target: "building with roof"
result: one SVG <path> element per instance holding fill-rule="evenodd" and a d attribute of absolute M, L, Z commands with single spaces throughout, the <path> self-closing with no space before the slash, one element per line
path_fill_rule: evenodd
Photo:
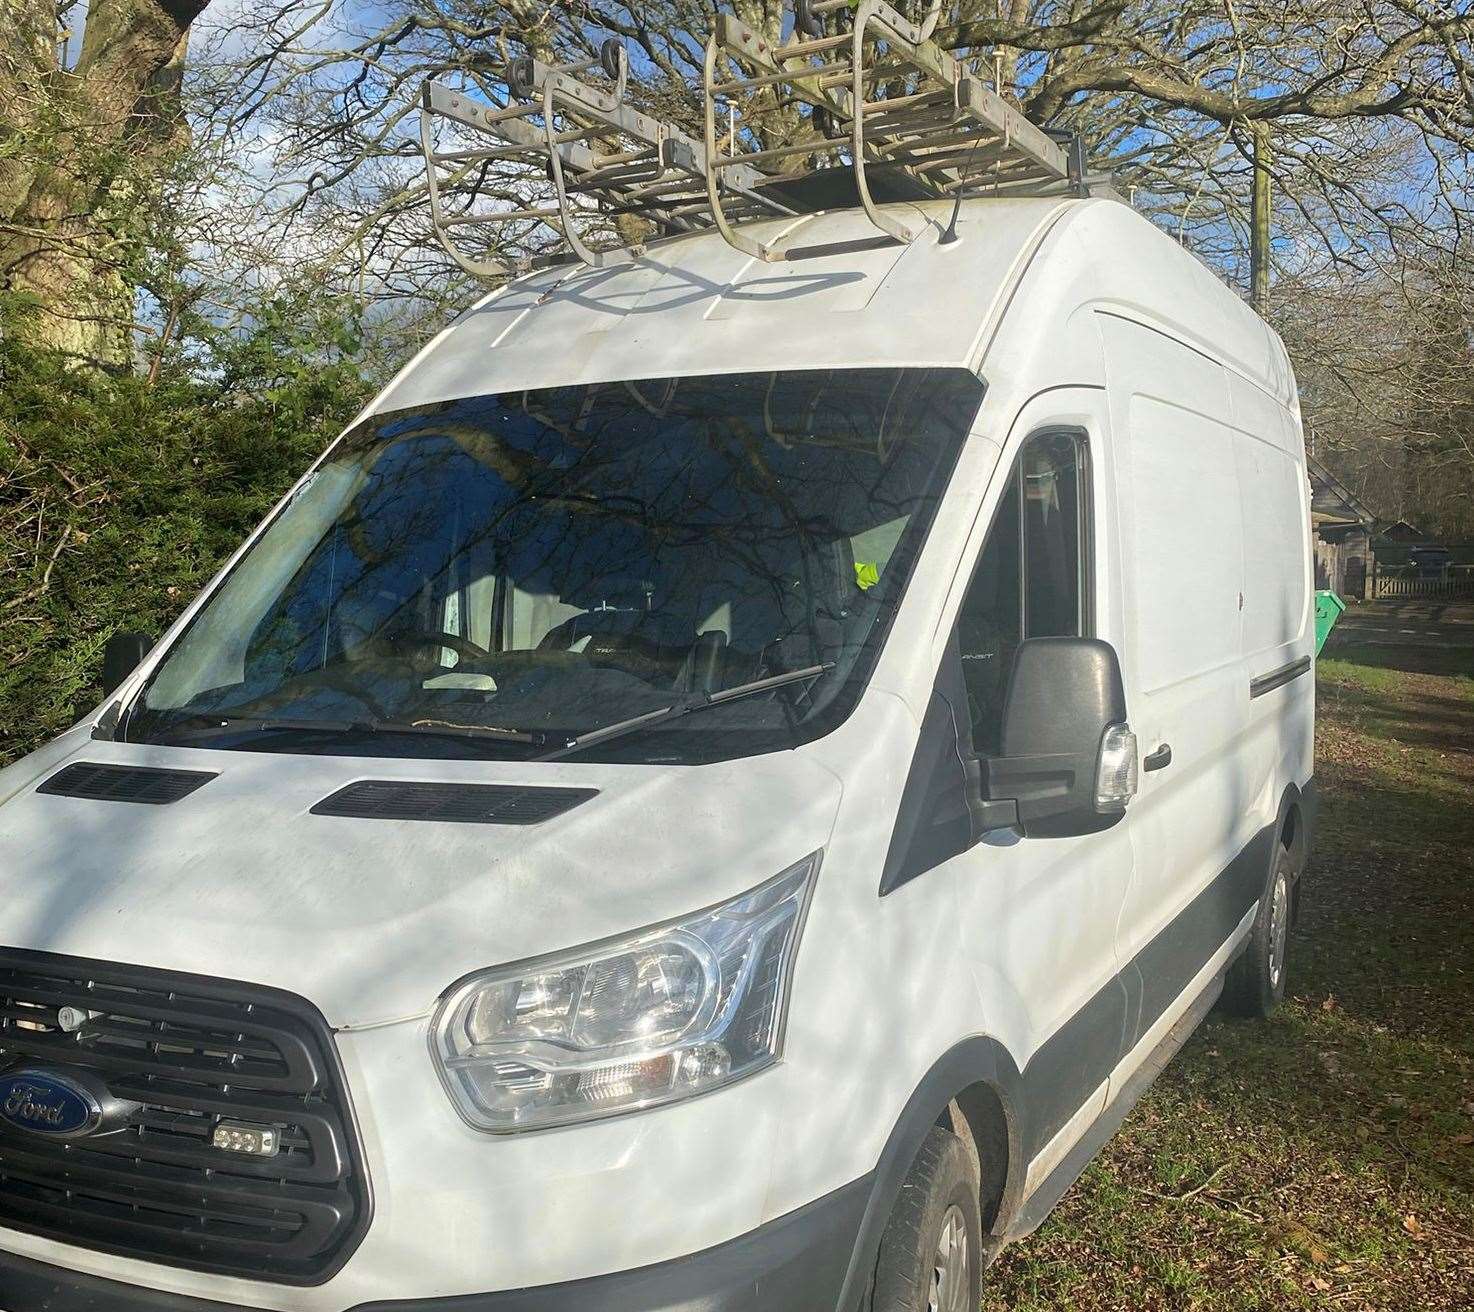
<path fill-rule="evenodd" d="M 1339 479 L 1314 456 L 1309 456 L 1308 467 L 1311 490 L 1311 518 L 1314 535 L 1316 588 L 1332 590 L 1344 599 L 1362 599 L 1368 596 L 1375 565 L 1374 539 L 1379 525 L 1378 517 Z"/>

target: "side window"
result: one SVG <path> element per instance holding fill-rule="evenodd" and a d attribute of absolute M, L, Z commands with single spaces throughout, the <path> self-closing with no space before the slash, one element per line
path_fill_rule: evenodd
<path fill-rule="evenodd" d="M 1048 431 L 1029 438 L 1014 467 L 958 617 L 957 636 L 972 725 L 973 745 L 980 756 L 994 755 L 999 751 L 1003 702 L 1014 653 L 1022 639 L 1051 636 L 1083 636 L 1089 632 L 1087 459 L 1084 435 L 1073 431 Z"/>

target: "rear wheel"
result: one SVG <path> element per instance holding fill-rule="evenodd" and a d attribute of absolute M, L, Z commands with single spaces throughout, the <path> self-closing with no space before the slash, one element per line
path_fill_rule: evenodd
<path fill-rule="evenodd" d="M 883 1236 L 867 1312 L 976 1312 L 981 1296 L 981 1230 L 978 1180 L 969 1154 L 958 1136 L 934 1126 L 924 1141 L 900 1193 Z"/>
<path fill-rule="evenodd" d="M 1285 996 L 1289 931 L 1292 919 L 1295 873 L 1290 853 L 1280 847 L 1245 950 L 1228 972 L 1221 1001 L 1223 1009 L 1232 1014 L 1266 1019 Z"/>

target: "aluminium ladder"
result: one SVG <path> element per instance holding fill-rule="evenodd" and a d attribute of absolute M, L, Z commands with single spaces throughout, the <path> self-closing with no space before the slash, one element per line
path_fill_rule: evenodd
<path fill-rule="evenodd" d="M 1078 138 L 1067 148 L 1001 99 L 934 40 L 943 0 L 921 0 L 925 12 L 914 22 L 884 0 L 795 0 L 790 35 L 775 42 L 734 17 L 720 14 L 705 47 L 701 96 L 704 130 L 701 140 L 631 104 L 629 59 L 618 40 L 606 41 L 595 58 L 555 66 L 530 55 L 508 60 L 498 71 L 507 103 L 499 104 L 431 79 L 424 87 L 420 131 L 432 224 L 442 245 L 463 270 L 496 281 L 550 257 L 503 264 L 464 246 L 460 233 L 528 223 L 546 225 L 558 233 L 573 257 L 596 269 L 640 259 L 648 239 L 592 245 L 585 225 L 631 218 L 646 232 L 669 234 L 715 228 L 735 248 L 763 261 L 782 262 L 855 247 L 855 242 L 809 246 L 758 241 L 743 224 L 760 217 L 798 217 L 833 204 L 804 183 L 803 159 L 834 161 L 824 174 L 846 173 L 879 244 L 909 244 L 922 230 L 882 207 L 874 182 L 909 198 L 958 198 L 971 194 L 1058 194 L 1089 189 Z M 521 204 L 482 196 L 488 172 L 509 164 L 540 193 L 539 201 Z"/>

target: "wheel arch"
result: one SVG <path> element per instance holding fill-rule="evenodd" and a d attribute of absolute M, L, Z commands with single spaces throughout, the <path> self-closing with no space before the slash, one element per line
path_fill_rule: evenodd
<path fill-rule="evenodd" d="M 980 1165 L 982 1184 L 981 1203 L 985 1240 L 1006 1233 L 1008 1221 L 1021 1205 L 1024 1179 L 1019 1070 L 1005 1047 L 990 1036 L 973 1036 L 955 1045 L 932 1066 L 913 1092 L 881 1152 L 838 1305 L 842 1312 L 858 1308 L 866 1289 L 890 1214 L 922 1141 L 933 1126 L 939 1125 L 957 1132 Z"/>
<path fill-rule="evenodd" d="M 1282 794 L 1274 830 L 1278 847 L 1289 850 L 1297 878 L 1304 871 L 1310 848 L 1312 818 L 1301 788 L 1292 783 L 1286 786 Z"/>

